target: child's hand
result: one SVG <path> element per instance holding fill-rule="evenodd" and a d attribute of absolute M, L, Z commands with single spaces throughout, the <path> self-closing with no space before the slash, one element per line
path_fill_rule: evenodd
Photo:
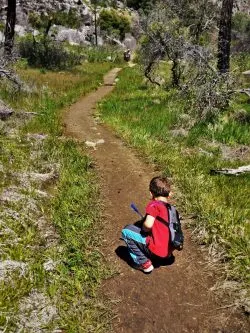
<path fill-rule="evenodd" d="M 135 222 L 134 225 L 138 227 L 142 228 L 144 222 L 146 217 L 143 217 L 143 218 Z"/>

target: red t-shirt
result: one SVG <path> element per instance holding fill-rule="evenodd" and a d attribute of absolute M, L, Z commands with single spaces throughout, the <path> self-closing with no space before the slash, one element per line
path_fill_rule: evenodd
<path fill-rule="evenodd" d="M 170 243 L 170 232 L 168 227 L 161 222 L 159 222 L 156 218 L 150 233 L 147 237 L 146 240 L 149 250 L 154 254 L 158 256 L 163 258 L 168 256 L 172 253 Z M 155 218 L 159 216 L 168 222 L 168 213 L 166 208 L 162 201 L 153 200 L 148 203 L 146 210 L 146 214 L 151 216 Z"/>

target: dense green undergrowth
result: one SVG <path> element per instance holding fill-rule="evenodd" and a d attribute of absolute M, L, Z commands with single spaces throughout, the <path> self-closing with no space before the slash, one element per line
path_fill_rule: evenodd
<path fill-rule="evenodd" d="M 137 68 L 123 70 L 115 92 L 102 103 L 99 108 L 103 120 L 109 124 L 144 156 L 150 162 L 160 166 L 163 173 L 172 178 L 174 183 L 178 188 L 178 203 L 182 211 L 196 216 L 191 225 L 197 235 L 199 242 L 210 246 L 210 252 L 213 256 L 227 264 L 227 274 L 237 280 L 246 285 L 249 280 L 250 250 L 249 234 L 250 230 L 249 225 L 250 216 L 249 201 L 250 196 L 249 175 L 234 177 L 220 175 L 215 177 L 210 174 L 211 169 L 236 167 L 250 163 L 249 155 L 242 160 L 244 149 L 249 149 L 250 139 L 249 124 L 239 123 L 232 115 L 234 108 L 250 107 L 245 98 L 236 99 L 227 113 L 222 114 L 212 123 L 196 123 L 189 132 L 185 128 L 190 119 L 190 114 L 186 113 L 188 102 L 183 101 L 175 91 L 164 91 L 146 84 Z"/>
<path fill-rule="evenodd" d="M 0 330 L 7 332 L 30 332 L 36 331 L 51 332 L 62 331 L 74 333 L 79 332 L 101 332 L 109 327 L 109 319 L 110 313 L 103 301 L 96 297 L 98 288 L 102 279 L 110 275 L 103 262 L 98 246 L 100 242 L 100 227 L 99 192 L 96 177 L 91 167 L 91 162 L 81 146 L 62 136 L 61 110 L 85 93 L 96 88 L 102 81 L 103 74 L 111 68 L 111 64 L 86 64 L 72 72 L 51 73 L 32 69 L 19 69 L 19 74 L 31 89 L 26 92 L 15 92 L 5 84 L 0 86 L 0 97 L 17 111 L 8 121 L 1 122 L 0 141 L 1 160 L 0 165 L 1 182 L 0 187 L 1 200 L 0 217 L 1 256 L 0 267 Z M 40 183 L 33 179 L 34 174 L 42 174 L 55 173 L 52 181 Z M 18 111 L 36 112 L 31 121 L 28 116 Z M 9 199 L 3 198 L 3 192 Z"/>

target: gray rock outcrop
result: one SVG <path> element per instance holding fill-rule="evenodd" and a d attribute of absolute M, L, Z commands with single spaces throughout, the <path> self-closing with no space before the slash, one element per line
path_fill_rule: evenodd
<path fill-rule="evenodd" d="M 42 0 L 38 1 L 26 0 L 17 0 L 16 19 L 16 35 L 22 37 L 28 32 L 36 33 L 35 32 L 34 28 L 29 25 L 29 14 L 34 13 L 47 15 L 51 12 L 58 12 L 62 11 L 68 13 L 71 9 L 75 10 L 76 15 L 80 18 L 81 25 L 79 29 L 71 29 L 64 27 L 55 26 L 50 30 L 57 41 L 67 41 L 72 45 L 91 44 L 95 43 L 94 14 L 88 1 L 74 0 Z M 0 13 L 0 22 L 6 22 L 7 6 L 7 0 L 1 0 Z M 130 48 L 132 51 L 135 47 L 135 39 L 131 35 L 125 39 L 126 48 Z M 106 38 L 99 33 L 98 40 L 98 44 L 101 46 Z M 118 1 L 117 4 L 118 8 L 122 10 L 126 7 L 122 1 Z M 132 22 L 137 21 L 135 11 L 128 9 L 133 18 Z M 0 43 L 3 37 L 0 31 Z"/>
<path fill-rule="evenodd" d="M 76 0 L 61 0 L 57 1 L 53 0 L 42 0 L 38 1 L 26 0 L 17 0 L 16 19 L 16 25 L 15 29 L 16 35 L 22 37 L 28 32 L 32 30 L 28 22 L 28 17 L 30 13 L 35 13 L 48 15 L 49 12 L 54 11 L 61 11 L 68 12 L 72 9 L 76 10 L 76 14 L 80 17 L 82 25 L 80 29 L 78 30 L 59 27 L 57 28 L 58 32 L 58 41 L 67 41 L 72 44 L 79 44 L 88 43 L 88 34 L 95 32 L 91 28 L 93 25 L 93 14 L 89 6 L 82 1 Z M 1 0 L 2 3 L 0 9 L 0 21 L 4 22 L 6 20 L 7 8 L 7 0 Z M 3 39 L 3 33 L 0 33 L 0 43 Z"/>
<path fill-rule="evenodd" d="M 5 120 L 9 118 L 13 113 L 13 110 L 11 109 L 7 106 L 0 100 L 0 120 Z"/>
<path fill-rule="evenodd" d="M 56 36 L 56 40 L 61 42 L 68 41 L 71 45 L 78 44 L 83 44 L 87 43 L 88 33 L 90 32 L 90 28 L 89 27 L 83 28 L 79 30 L 66 28 L 64 27 L 59 27 Z"/>
<path fill-rule="evenodd" d="M 123 42 L 123 43 L 127 49 L 133 50 L 137 48 L 136 47 L 137 43 L 135 38 L 129 33 L 127 33 L 125 34 L 125 38 Z"/>
<path fill-rule="evenodd" d="M 81 18 L 84 26 L 86 22 L 88 25 L 92 20 L 92 13 L 89 7 L 83 1 L 73 0 L 42 0 L 38 1 L 28 0 L 17 0 L 17 7 L 16 11 L 17 17 L 17 24 L 26 27 L 28 24 L 28 17 L 29 13 L 34 12 L 47 14 L 51 11 L 62 11 L 69 12 L 70 9 L 75 9 Z M 2 4 L 0 8 L 0 20 L 4 21 L 6 19 L 7 7 L 7 0 L 1 0 Z"/>

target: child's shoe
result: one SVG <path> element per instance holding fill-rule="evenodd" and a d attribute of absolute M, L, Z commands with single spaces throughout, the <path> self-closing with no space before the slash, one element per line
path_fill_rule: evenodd
<path fill-rule="evenodd" d="M 140 265 L 136 266 L 135 267 L 135 268 L 144 272 L 145 273 L 151 273 L 153 271 L 154 267 L 152 264 L 153 263 L 149 260 L 146 261 L 146 262 Z"/>

